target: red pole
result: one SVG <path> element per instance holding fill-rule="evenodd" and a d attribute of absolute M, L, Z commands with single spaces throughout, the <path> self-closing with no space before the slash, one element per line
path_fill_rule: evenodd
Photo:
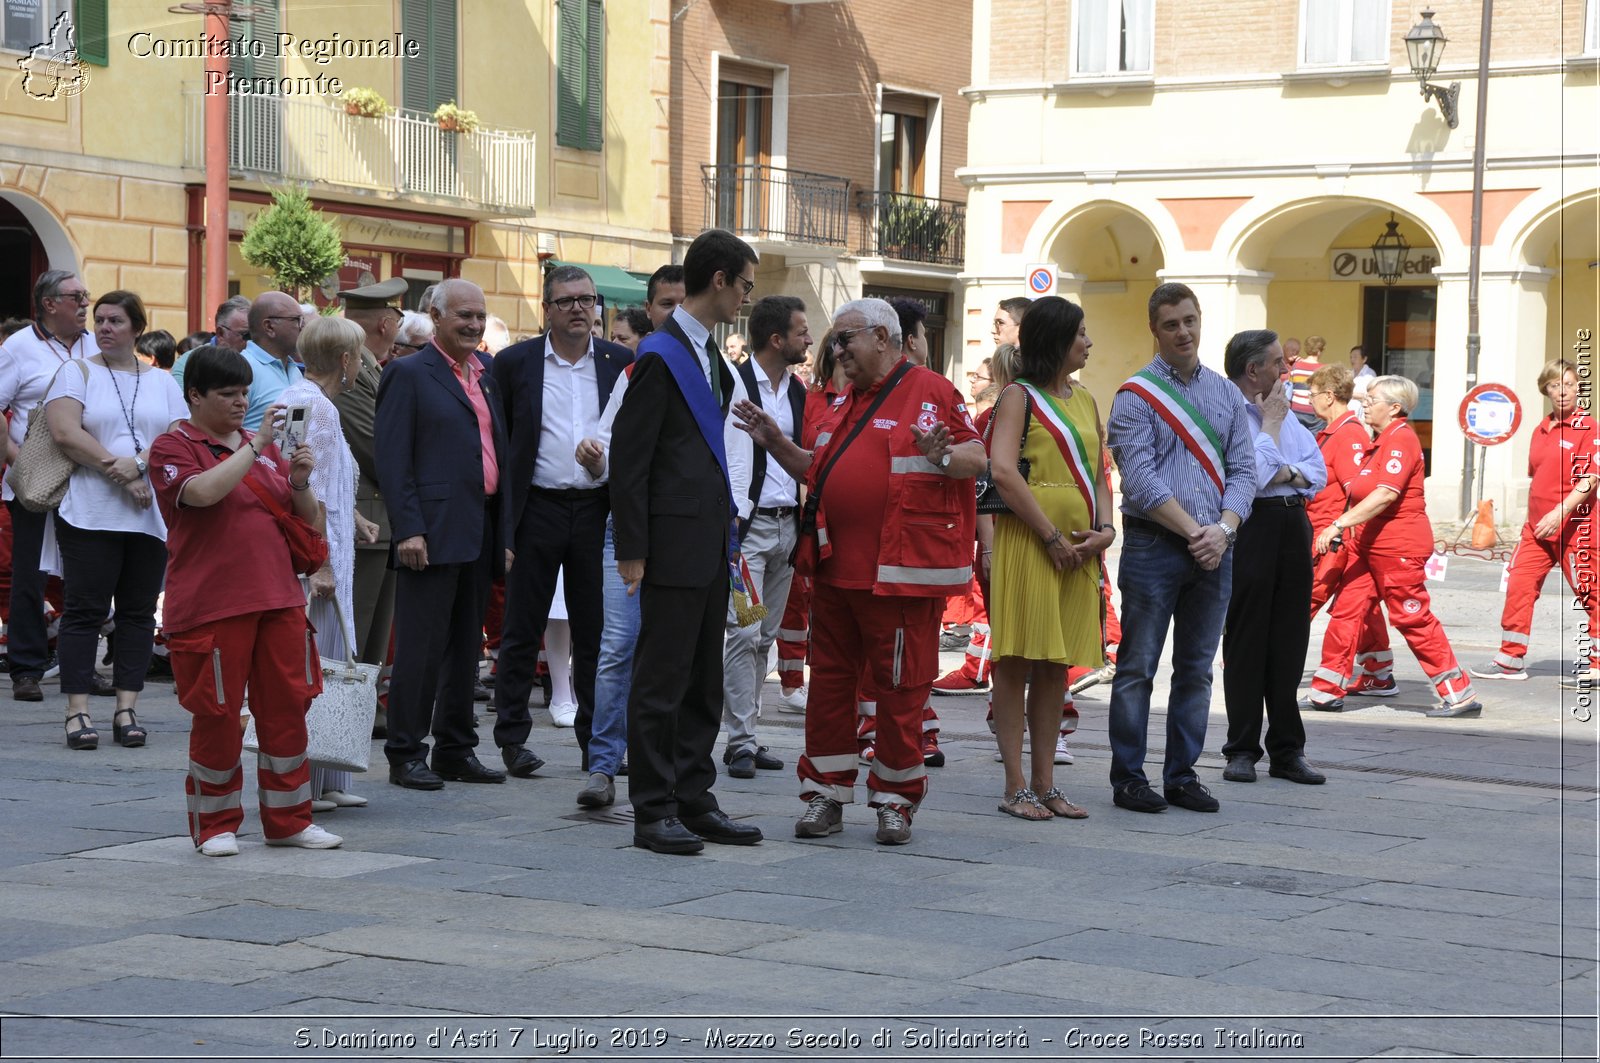
<path fill-rule="evenodd" d="M 229 38 L 229 20 L 222 5 L 209 5 L 205 19 L 206 43 L 204 98 L 204 141 L 206 184 L 205 207 L 205 304 L 202 308 L 202 320 L 209 326 L 211 316 L 228 295 L 228 268 L 229 102 L 227 77 L 229 65 L 226 49 Z"/>

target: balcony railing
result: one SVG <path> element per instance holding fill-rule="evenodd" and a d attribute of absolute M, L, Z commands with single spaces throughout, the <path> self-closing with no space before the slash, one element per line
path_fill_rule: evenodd
<path fill-rule="evenodd" d="M 858 192 L 857 205 L 863 216 L 863 255 L 914 262 L 959 266 L 964 264 L 965 203 L 883 191 Z"/>
<path fill-rule="evenodd" d="M 230 98 L 230 169 L 274 179 L 304 181 L 411 196 L 435 196 L 461 200 L 509 214 L 528 213 L 534 209 L 535 138 L 530 133 L 480 129 L 471 133 L 447 133 L 429 116 L 407 111 L 384 117 L 357 117 L 326 101 L 311 102 L 280 97 L 243 95 Z M 185 164 L 194 167 L 204 167 L 204 96 L 196 89 L 187 93 Z"/>
<path fill-rule="evenodd" d="M 702 173 L 705 196 L 705 225 L 727 229 L 747 238 L 837 247 L 847 246 L 849 180 L 843 177 L 756 165 L 730 164 L 702 164 Z"/>

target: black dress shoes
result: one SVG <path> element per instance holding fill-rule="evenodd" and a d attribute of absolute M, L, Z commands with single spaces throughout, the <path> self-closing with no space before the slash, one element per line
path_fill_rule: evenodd
<path fill-rule="evenodd" d="M 1271 764 L 1269 773 L 1272 777 L 1285 779 L 1295 783 L 1310 785 L 1320 785 L 1326 782 L 1325 776 L 1313 769 L 1302 755 L 1297 755 L 1281 762 L 1275 761 Z"/>
<path fill-rule="evenodd" d="M 519 778 L 529 778 L 546 762 L 522 745 L 509 745 L 501 748 L 501 755 L 509 774 Z"/>
<path fill-rule="evenodd" d="M 1113 796 L 1114 804 L 1128 810 L 1146 813 L 1156 813 L 1165 812 L 1169 802 L 1154 792 L 1147 782 L 1140 780 L 1135 780 L 1115 790 Z"/>
<path fill-rule="evenodd" d="M 435 755 L 432 768 L 437 775 L 446 780 L 470 783 L 503 783 L 506 779 L 506 773 L 486 767 L 473 755 L 469 755 L 459 760 L 442 760 Z"/>
<path fill-rule="evenodd" d="M 1189 780 L 1178 785 L 1164 787 L 1164 794 L 1167 802 L 1178 807 L 1197 812 L 1214 813 L 1219 811 L 1220 804 L 1210 791 L 1196 780 Z"/>
<path fill-rule="evenodd" d="M 705 844 L 698 835 L 690 831 L 675 817 L 668 817 L 658 821 L 643 823 L 636 822 L 633 842 L 634 846 L 665 854 L 694 854 L 703 850 Z"/>
<path fill-rule="evenodd" d="M 1225 781 L 1250 783 L 1257 781 L 1257 773 L 1254 760 L 1249 756 L 1242 753 L 1228 756 L 1227 764 L 1222 776 Z"/>
<path fill-rule="evenodd" d="M 758 843 L 764 838 L 759 828 L 735 823 L 718 808 L 701 814 L 682 818 L 683 826 L 701 838 L 718 844 L 741 845 L 750 845 Z"/>
<path fill-rule="evenodd" d="M 425 761 L 419 759 L 399 764 L 391 764 L 389 774 L 390 782 L 405 788 L 421 790 L 438 790 L 443 788 L 443 778 L 428 767 Z"/>

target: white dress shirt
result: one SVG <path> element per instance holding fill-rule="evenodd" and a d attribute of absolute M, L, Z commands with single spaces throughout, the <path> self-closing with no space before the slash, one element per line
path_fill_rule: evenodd
<path fill-rule="evenodd" d="M 579 441 L 599 436 L 600 414 L 597 373 L 592 337 L 584 354 L 574 362 L 569 362 L 556 353 L 547 333 L 544 359 L 541 434 L 532 482 L 534 486 L 549 489 L 592 488 L 596 483 L 576 461 L 575 453 Z"/>
<path fill-rule="evenodd" d="M 778 385 L 774 388 L 766 371 L 757 363 L 754 367 L 760 404 L 766 413 L 773 417 L 785 437 L 793 440 L 795 432 L 794 414 L 789 396 L 792 374 L 786 366 L 779 379 Z M 758 506 L 762 508 L 792 507 L 797 505 L 797 484 L 779 462 L 769 456 L 766 462 L 766 471 Z"/>

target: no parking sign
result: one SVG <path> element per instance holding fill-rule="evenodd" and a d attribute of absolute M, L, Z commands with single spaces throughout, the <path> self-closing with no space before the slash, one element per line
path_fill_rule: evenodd
<path fill-rule="evenodd" d="M 1052 263 L 1036 263 L 1027 266 L 1024 279 L 1030 297 L 1035 299 L 1055 294 L 1057 279 L 1056 266 Z"/>
<path fill-rule="evenodd" d="M 1469 391 L 1460 404 L 1459 418 L 1462 431 L 1470 440 L 1483 446 L 1492 446 L 1509 440 L 1520 425 L 1522 413 L 1520 403 L 1515 393 L 1507 386 L 1495 384 L 1481 384 Z"/>

